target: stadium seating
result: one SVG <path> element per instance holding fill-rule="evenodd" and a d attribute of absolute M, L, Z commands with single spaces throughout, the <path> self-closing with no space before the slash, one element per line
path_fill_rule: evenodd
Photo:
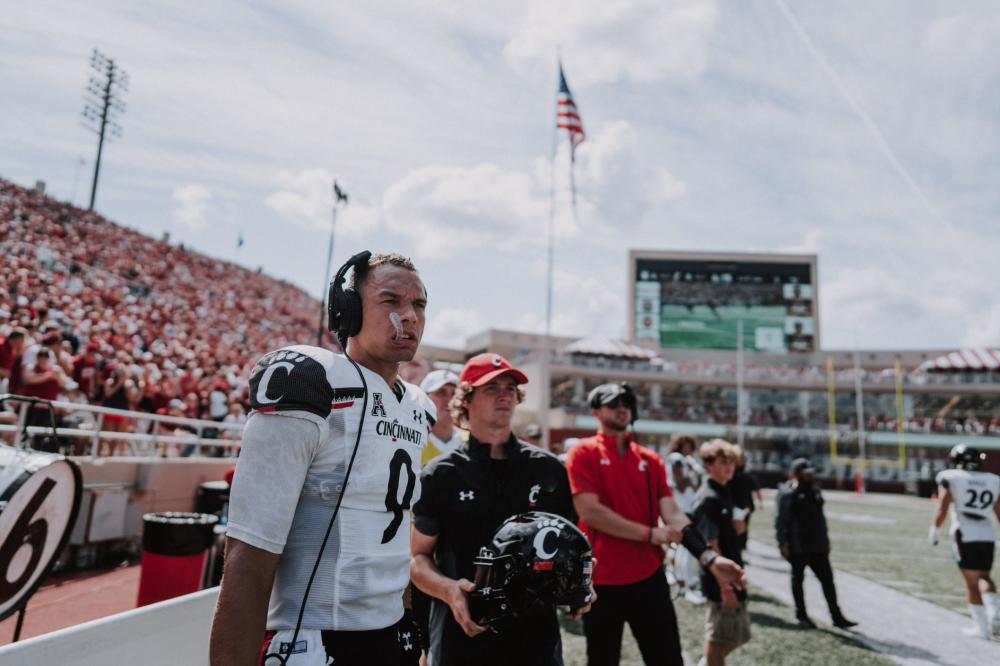
<path fill-rule="evenodd" d="M 128 398 L 131 408 L 145 411 L 168 410 L 172 403 L 182 416 L 220 419 L 225 413 L 239 419 L 246 404 L 246 376 L 250 365 L 260 353 L 288 344 L 314 342 L 319 303 L 298 287 L 254 271 L 149 236 L 0 179 L 0 242 L 5 260 L 0 265 L 0 341 L 15 325 L 27 329 L 30 343 L 36 343 L 47 333 L 58 333 L 63 340 L 57 359 L 69 377 L 80 379 L 79 361 L 88 343 L 98 349 L 98 373 L 101 381 L 120 368 L 128 378 Z M 100 388 L 86 396 L 79 381 L 68 383 L 60 397 L 76 401 L 101 401 Z"/>

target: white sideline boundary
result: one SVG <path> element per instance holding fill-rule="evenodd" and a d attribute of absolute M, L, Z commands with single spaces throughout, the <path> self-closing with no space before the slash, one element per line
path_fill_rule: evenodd
<path fill-rule="evenodd" d="M 896 589 L 835 568 L 834 572 L 839 604 L 848 618 L 860 624 L 849 632 L 844 632 L 873 650 L 900 664 L 908 666 L 958 666 L 1000 664 L 1000 643 L 962 636 L 961 629 L 971 624 L 969 617 Z M 751 538 L 748 543 L 749 566 L 748 572 L 751 583 L 784 603 L 794 607 L 790 585 L 790 568 L 774 546 Z M 808 614 L 821 623 L 819 631 L 840 632 L 825 625 L 832 623 L 819 584 L 812 572 L 807 570 L 804 588 Z M 802 631 L 803 641 L 808 641 L 808 631 Z M 956 574 L 956 585 L 961 585 Z"/>
<path fill-rule="evenodd" d="M 5 666 L 38 666 L 42 664 L 71 664 L 75 666 L 106 666 L 110 664 L 141 664 L 145 666 L 166 666 L 208 664 L 210 629 L 220 588 L 215 587 L 63 629 L 0 647 L 0 662 Z"/>

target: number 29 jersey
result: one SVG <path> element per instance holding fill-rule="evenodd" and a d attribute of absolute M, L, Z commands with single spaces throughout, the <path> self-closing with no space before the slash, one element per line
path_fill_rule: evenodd
<path fill-rule="evenodd" d="M 994 506 L 1000 496 L 1000 477 L 992 473 L 959 469 L 948 469 L 938 473 L 937 482 L 949 490 L 953 501 L 951 508 L 951 533 L 960 532 L 962 542 L 994 542 L 996 538 L 991 517 L 994 513 Z"/>
<path fill-rule="evenodd" d="M 250 398 L 253 409 L 244 430 L 243 443 L 231 492 L 227 535 L 280 556 L 269 604 L 267 629 L 292 629 L 296 624 L 306 586 L 339 496 L 343 499 L 306 604 L 302 628 L 358 631 L 380 629 L 396 623 L 403 615 L 402 594 L 409 580 L 411 506 L 419 499 L 421 454 L 436 413 L 433 404 L 418 387 L 400 380 L 390 387 L 380 375 L 359 366 L 365 383 L 347 358 L 315 346 L 290 346 L 261 357 L 250 375 Z M 360 425 L 361 431 L 356 458 L 345 487 L 345 477 Z"/>

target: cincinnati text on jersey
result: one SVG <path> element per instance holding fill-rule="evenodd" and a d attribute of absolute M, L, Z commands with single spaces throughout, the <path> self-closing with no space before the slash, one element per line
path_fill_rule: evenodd
<path fill-rule="evenodd" d="M 398 439 L 402 439 L 418 446 L 423 446 L 423 434 L 420 430 L 402 425 L 395 419 L 391 421 L 380 419 L 376 425 L 376 433 L 382 436 L 389 436 L 394 443 Z"/>

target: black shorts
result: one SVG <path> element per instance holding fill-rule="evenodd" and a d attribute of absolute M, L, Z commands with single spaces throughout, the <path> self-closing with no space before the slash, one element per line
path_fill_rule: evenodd
<path fill-rule="evenodd" d="M 297 654 L 303 654 L 303 659 L 308 659 L 317 653 L 326 658 L 333 658 L 333 662 L 339 666 L 415 666 L 419 663 L 420 647 L 417 629 L 408 612 L 399 622 L 383 629 L 364 631 L 301 630 L 296 640 L 295 650 L 291 650 L 290 631 L 275 632 L 268 631 L 261 652 L 260 665 L 265 666 L 282 666 L 282 661 L 272 653 L 280 653 L 284 655 L 291 651 L 292 655 L 288 666 L 295 666 Z"/>
<path fill-rule="evenodd" d="M 985 571 L 991 571 L 993 563 L 995 546 L 994 542 L 963 542 L 961 538 L 961 532 L 956 532 L 954 536 L 953 549 L 959 568 L 964 570 Z"/>

